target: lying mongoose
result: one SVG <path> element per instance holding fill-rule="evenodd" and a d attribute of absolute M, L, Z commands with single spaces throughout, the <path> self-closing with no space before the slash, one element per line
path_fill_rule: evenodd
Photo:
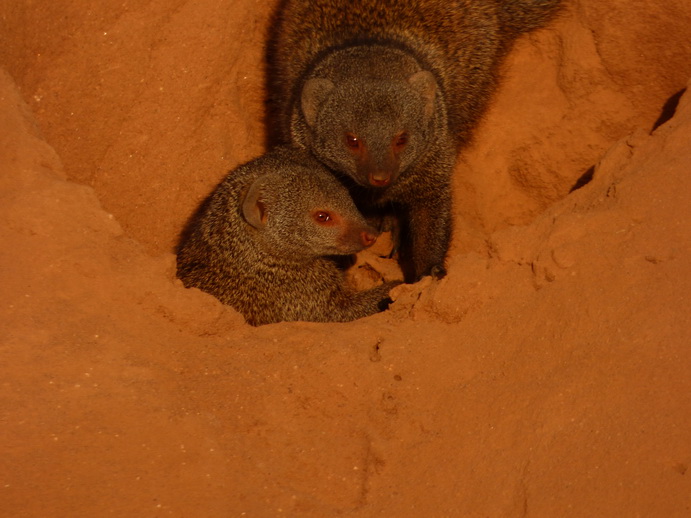
<path fill-rule="evenodd" d="M 407 2 L 396 0 L 284 0 L 278 9 L 268 47 L 269 114 L 275 118 L 274 141 L 296 144 L 313 152 L 320 161 L 352 181 L 351 192 L 359 209 L 390 221 L 392 212 L 400 224 L 400 258 L 409 283 L 429 274 L 440 277 L 445 274 L 444 264 L 452 229 L 450 178 L 458 152 L 468 142 L 497 84 L 497 68 L 517 35 L 543 26 L 559 8 L 560 0 L 418 0 Z"/>
<path fill-rule="evenodd" d="M 256 325 L 285 321 L 343 322 L 370 315 L 385 309 L 389 305 L 388 290 L 398 283 L 390 282 L 365 291 L 356 292 L 348 287 L 336 256 L 353 254 L 373 244 L 378 232 L 368 224 L 356 208 L 346 188 L 317 161 L 302 150 L 279 147 L 261 157 L 246 163 L 230 173 L 215 190 L 200 211 L 182 242 L 177 257 L 177 274 L 186 287 L 196 287 L 213 295 L 242 313 L 249 324 Z"/>

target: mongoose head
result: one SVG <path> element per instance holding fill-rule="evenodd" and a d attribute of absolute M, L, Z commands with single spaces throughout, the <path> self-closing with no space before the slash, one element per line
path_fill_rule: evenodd
<path fill-rule="evenodd" d="M 261 169 L 241 196 L 240 208 L 243 218 L 252 229 L 258 246 L 271 255 L 296 259 L 332 255 L 349 255 L 360 251 L 374 244 L 379 233 L 368 224 L 355 206 L 346 188 L 322 165 L 302 150 L 278 150 L 250 163 Z"/>
<path fill-rule="evenodd" d="M 432 72 L 420 71 L 403 80 L 347 80 L 335 85 L 331 80 L 320 78 L 307 79 L 303 88 L 301 100 L 302 113 L 309 130 L 310 147 L 319 159 L 334 169 L 349 176 L 360 185 L 373 188 L 385 188 L 396 182 L 399 176 L 426 151 L 433 132 L 433 121 L 437 84 Z"/>

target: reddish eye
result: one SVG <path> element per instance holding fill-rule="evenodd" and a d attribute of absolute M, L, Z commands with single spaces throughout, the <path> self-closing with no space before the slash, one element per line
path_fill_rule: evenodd
<path fill-rule="evenodd" d="M 400 151 L 405 147 L 408 142 L 408 137 L 409 139 L 407 132 L 402 132 L 395 137 L 394 136 L 393 142 L 393 146 L 396 151 Z"/>
<path fill-rule="evenodd" d="M 346 133 L 345 136 L 345 142 L 348 148 L 352 150 L 353 151 L 357 151 L 359 150 L 361 145 L 360 141 L 357 136 L 351 133 Z"/>
<path fill-rule="evenodd" d="M 313 214 L 313 219 L 314 217 L 315 221 L 321 224 L 326 224 L 332 222 L 333 219 L 330 213 L 325 211 L 318 211 Z"/>

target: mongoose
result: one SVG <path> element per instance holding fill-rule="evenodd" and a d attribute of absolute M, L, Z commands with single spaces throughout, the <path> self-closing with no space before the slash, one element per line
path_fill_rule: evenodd
<path fill-rule="evenodd" d="M 452 231 L 450 180 L 457 154 L 468 141 L 497 83 L 497 68 L 516 36 L 544 25 L 559 8 L 559 0 L 284 0 L 276 13 L 267 52 L 268 68 L 269 114 L 275 118 L 273 141 L 292 143 L 311 150 L 320 161 L 352 181 L 352 194 L 361 211 L 399 220 L 401 265 L 409 283 L 429 274 L 440 277 L 445 274 L 444 262 Z"/>
<path fill-rule="evenodd" d="M 278 147 L 266 154 L 245 164 L 228 174 L 203 205 L 178 249 L 177 274 L 185 286 L 201 288 L 242 313 L 248 323 L 255 325 L 298 320 L 326 322 L 350 321 L 385 309 L 389 303 L 388 292 L 398 282 L 389 282 L 366 291 L 356 292 L 347 287 L 344 271 L 340 268 L 336 257 L 355 253 L 373 244 L 378 232 L 369 225 L 357 210 L 346 188 L 316 160 L 303 150 Z"/>

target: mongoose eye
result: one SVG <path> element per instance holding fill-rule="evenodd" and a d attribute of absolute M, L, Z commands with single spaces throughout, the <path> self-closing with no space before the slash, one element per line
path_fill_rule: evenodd
<path fill-rule="evenodd" d="M 353 151 L 357 151 L 361 148 L 361 143 L 358 137 L 351 133 L 345 133 L 345 142 L 348 148 Z"/>
<path fill-rule="evenodd" d="M 325 211 L 316 211 L 313 215 L 314 220 L 318 223 L 323 224 L 328 224 L 333 222 L 333 218 L 331 214 L 329 212 Z"/>
<path fill-rule="evenodd" d="M 407 132 L 402 132 L 394 137 L 393 142 L 393 146 L 396 151 L 401 151 L 404 149 L 408 142 L 409 137 Z"/>

